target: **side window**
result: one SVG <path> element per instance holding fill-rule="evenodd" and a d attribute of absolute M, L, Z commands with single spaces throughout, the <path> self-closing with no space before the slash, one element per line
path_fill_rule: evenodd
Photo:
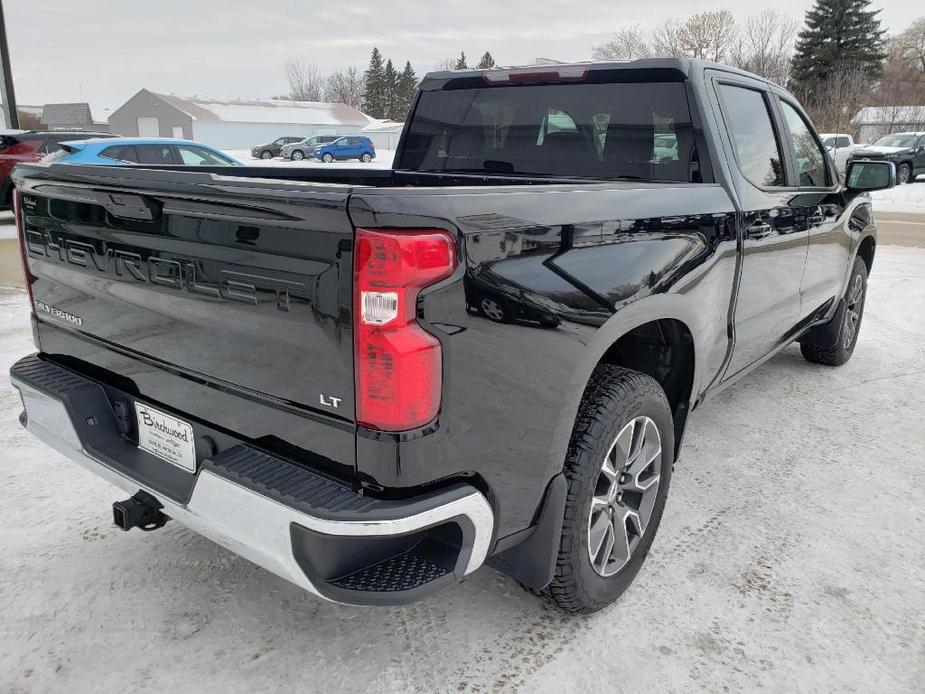
<path fill-rule="evenodd" d="M 121 154 L 121 160 L 126 162 L 133 163 L 139 163 L 139 158 L 138 153 L 134 145 L 125 146 Z"/>
<path fill-rule="evenodd" d="M 848 137 L 840 137 L 836 139 L 836 148 L 845 148 L 850 146 L 850 142 Z"/>
<path fill-rule="evenodd" d="M 755 185 L 761 187 L 784 186 L 785 180 L 781 153 L 776 137 L 767 103 L 762 92 L 746 88 L 723 84 L 719 85 L 727 126 L 729 128 L 739 166 L 744 176 Z"/>
<path fill-rule="evenodd" d="M 123 146 L 112 146 L 105 149 L 100 152 L 100 157 L 121 161 L 123 152 L 126 148 Z"/>
<path fill-rule="evenodd" d="M 160 144 L 156 145 L 140 145 L 136 146 L 138 153 L 139 163 L 143 164 L 166 165 L 174 165 L 176 162 L 173 156 L 172 147 L 166 144 Z"/>
<path fill-rule="evenodd" d="M 828 183 L 824 154 L 817 143 L 809 126 L 803 118 L 792 105 L 785 101 L 780 101 L 787 126 L 790 132 L 793 145 L 792 155 L 797 169 L 798 178 L 800 187 L 826 187 Z"/>

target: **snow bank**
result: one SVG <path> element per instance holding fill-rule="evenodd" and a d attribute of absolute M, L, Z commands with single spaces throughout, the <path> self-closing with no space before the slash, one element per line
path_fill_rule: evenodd
<path fill-rule="evenodd" d="M 252 157 L 249 150 L 226 150 L 225 153 L 248 166 L 276 166 L 300 168 L 324 167 L 347 168 L 365 167 L 379 169 L 391 169 L 395 152 L 392 150 L 376 149 L 376 157 L 372 162 L 365 164 L 357 160 L 340 161 L 326 164 L 317 160 L 309 160 L 295 161 L 276 158 L 265 160 Z"/>

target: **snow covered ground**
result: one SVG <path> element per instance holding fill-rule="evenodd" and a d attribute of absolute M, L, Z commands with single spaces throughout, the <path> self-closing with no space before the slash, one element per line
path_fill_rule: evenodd
<path fill-rule="evenodd" d="M 878 252 L 858 348 L 849 364 L 837 369 L 809 365 L 793 346 L 693 413 L 659 535 L 634 586 L 615 606 L 586 618 L 569 617 L 545 605 L 493 570 L 483 567 L 464 583 L 408 608 L 351 608 L 323 602 L 174 523 L 154 533 L 122 533 L 112 526 L 110 503 L 125 495 L 33 439 L 18 425 L 19 399 L 4 378 L 0 384 L 0 500 L 0 692 L 289 692 L 600 691 L 837 691 L 920 692 L 925 676 L 925 552 L 925 475 L 921 413 L 925 412 L 925 324 L 908 317 L 925 315 L 925 250 L 883 247 Z M 32 347 L 24 293 L 0 290 L 0 373 Z"/>
<path fill-rule="evenodd" d="M 898 185 L 891 189 L 872 192 L 874 212 L 882 211 L 912 213 L 925 213 L 925 176 L 919 176 L 916 181 L 910 184 Z"/>
<path fill-rule="evenodd" d="M 334 162 L 327 164 L 317 160 L 305 160 L 299 161 L 285 160 L 279 157 L 268 160 L 262 160 L 258 158 L 253 158 L 249 150 L 228 150 L 224 152 L 247 166 L 280 166 L 300 168 L 310 167 L 359 168 L 371 168 L 386 169 L 391 168 L 395 152 L 391 150 L 377 150 L 375 159 L 367 164 L 354 160 Z"/>

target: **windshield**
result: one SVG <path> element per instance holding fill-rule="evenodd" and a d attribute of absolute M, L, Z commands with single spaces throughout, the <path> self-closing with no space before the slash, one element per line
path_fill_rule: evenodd
<path fill-rule="evenodd" d="M 664 181 L 697 182 L 703 181 L 684 82 L 650 82 L 499 86 L 422 92 L 412 120 L 398 169 L 424 171 Z"/>
<path fill-rule="evenodd" d="M 875 146 L 890 147 L 899 147 L 906 148 L 913 147 L 918 137 L 916 134 L 892 134 L 879 138 L 874 144 Z"/>

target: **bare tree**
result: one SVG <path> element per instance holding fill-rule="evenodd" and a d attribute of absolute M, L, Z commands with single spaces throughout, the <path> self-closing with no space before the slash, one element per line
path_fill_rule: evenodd
<path fill-rule="evenodd" d="M 842 64 L 829 75 L 803 104 L 814 123 L 821 132 L 852 133 L 856 135 L 853 119 L 860 109 L 871 97 L 871 79 L 868 72 L 860 65 Z"/>
<path fill-rule="evenodd" d="M 651 56 L 649 44 L 644 33 L 638 25 L 618 29 L 611 40 L 592 49 L 592 59 L 597 60 L 633 60 Z"/>
<path fill-rule="evenodd" d="M 653 31 L 651 35 L 650 44 L 652 52 L 655 56 L 662 57 L 684 57 L 685 55 L 681 40 L 682 24 L 677 18 L 667 18 L 660 23 Z"/>
<path fill-rule="evenodd" d="M 321 101 L 325 80 L 315 64 L 302 59 L 290 58 L 284 63 L 284 71 L 289 88 L 289 98 L 293 100 L 306 101 Z"/>
<path fill-rule="evenodd" d="M 351 67 L 344 70 L 340 70 L 333 73 L 326 80 L 324 91 L 324 101 L 344 103 L 355 108 L 360 108 L 365 88 L 365 75 L 355 67 Z"/>
<path fill-rule="evenodd" d="M 731 12 L 727 10 L 697 13 L 688 18 L 679 31 L 680 45 L 684 55 L 690 57 L 720 62 L 725 60 L 734 43 L 736 35 L 736 27 L 734 18 Z"/>
<path fill-rule="evenodd" d="M 925 17 L 921 17 L 916 20 L 895 39 L 900 50 L 906 59 L 915 64 L 915 69 L 921 73 L 925 74 Z"/>
<path fill-rule="evenodd" d="M 798 28 L 797 20 L 775 10 L 768 9 L 750 16 L 744 22 L 729 56 L 735 66 L 754 73 L 779 84 L 785 84 L 789 78 L 791 57 Z"/>
<path fill-rule="evenodd" d="M 444 58 L 439 61 L 435 64 L 435 70 L 441 71 L 445 71 L 454 70 L 457 63 L 457 58 L 451 58 Z"/>

